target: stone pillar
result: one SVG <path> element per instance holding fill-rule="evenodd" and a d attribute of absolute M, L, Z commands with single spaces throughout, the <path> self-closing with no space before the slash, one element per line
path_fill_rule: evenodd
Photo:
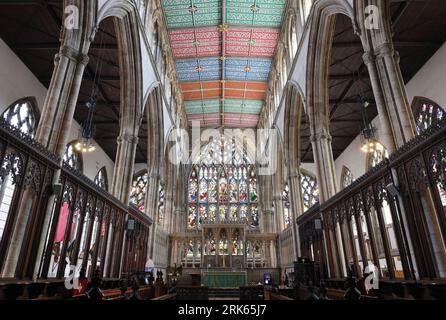
<path fill-rule="evenodd" d="M 159 177 L 158 170 L 150 170 L 149 168 L 148 179 L 147 190 L 145 199 L 146 209 L 146 213 L 155 223 L 158 216 L 159 187 L 160 183 L 159 182 Z"/>
<path fill-rule="evenodd" d="M 174 220 L 175 230 L 178 232 L 182 232 L 185 226 L 186 222 L 186 215 L 185 210 L 184 210 L 181 208 L 175 208 L 173 211 Z"/>
<path fill-rule="evenodd" d="M 117 145 L 118 145 L 115 163 L 111 193 L 118 199 L 125 204 L 128 204 L 130 196 L 133 176 L 136 148 L 138 143 L 138 139 L 137 135 L 124 133 L 117 138 Z"/>
<path fill-rule="evenodd" d="M 317 174 L 317 181 L 319 190 L 320 204 L 326 201 L 336 194 L 337 189 L 336 186 L 336 182 L 335 169 L 331 143 L 332 139 L 328 131 L 328 128 L 320 128 L 318 132 L 312 133 L 311 140 L 312 145 Z"/>
<path fill-rule="evenodd" d="M 303 201 L 301 189 L 301 179 L 300 172 L 297 167 L 289 176 L 288 182 L 290 190 L 291 214 L 291 220 L 293 240 L 294 254 L 294 260 L 297 260 L 301 253 L 300 242 L 297 223 L 295 219 L 303 213 Z"/>
<path fill-rule="evenodd" d="M 321 204 L 328 200 L 336 194 L 337 188 L 334 161 L 331 143 L 332 139 L 329 133 L 328 127 L 320 127 L 319 131 L 313 132 L 311 139 L 317 174 L 317 180 L 319 191 L 319 201 Z M 330 244 L 327 240 L 326 229 L 323 233 L 325 247 L 328 248 Z M 328 270 L 331 276 L 335 275 L 338 269 L 335 265 L 333 270 Z M 331 266 L 330 265 L 327 260 L 327 266 Z M 328 250 L 326 257 L 328 260 Z M 321 216 L 322 223 L 324 218 Z"/>
<path fill-rule="evenodd" d="M 60 156 L 64 153 L 71 127 L 85 68 L 88 63 L 89 59 L 87 55 L 78 51 L 70 46 L 65 45 L 60 48 L 59 52 L 55 58 L 55 68 L 42 110 L 42 114 L 36 134 L 36 140 L 53 152 Z"/>
<path fill-rule="evenodd" d="M 261 198 L 262 208 L 262 219 L 261 231 L 263 228 L 263 232 L 268 233 L 275 232 L 274 217 L 274 212 L 272 194 L 272 180 L 271 176 L 262 176 L 260 180 L 261 182 L 262 200 Z"/>
<path fill-rule="evenodd" d="M 276 228 L 275 232 L 279 233 L 283 230 L 285 226 L 284 215 L 284 209 L 283 204 L 282 195 L 277 191 L 276 195 L 273 197 L 273 201 L 275 213 L 275 222 Z"/>
<path fill-rule="evenodd" d="M 378 133 L 383 143 L 388 149 L 389 153 L 391 153 L 406 143 L 414 137 L 415 131 L 415 127 L 411 110 L 408 102 L 404 83 L 399 66 L 399 56 L 390 43 L 385 43 L 364 54 L 363 59 L 368 69 L 382 128 L 382 131 Z"/>

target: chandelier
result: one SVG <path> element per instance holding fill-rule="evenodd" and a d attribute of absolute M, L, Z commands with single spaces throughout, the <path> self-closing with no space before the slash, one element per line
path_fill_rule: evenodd
<path fill-rule="evenodd" d="M 95 129 L 94 122 L 94 113 L 97 103 L 95 97 L 91 97 L 89 101 L 85 104 L 88 109 L 88 114 L 86 120 L 82 123 L 81 130 L 81 137 L 75 145 L 75 149 L 79 152 L 85 153 L 89 153 L 94 152 L 96 148 L 93 141 L 94 129 Z"/>
<path fill-rule="evenodd" d="M 96 147 L 93 138 L 95 132 L 94 115 L 95 110 L 97 105 L 97 101 L 98 85 L 101 80 L 103 60 L 102 55 L 102 50 L 98 51 L 101 53 L 97 58 L 95 71 L 94 76 L 92 80 L 92 87 L 90 96 L 89 100 L 84 104 L 88 110 L 87 116 L 81 125 L 80 133 L 80 137 L 77 142 L 74 146 L 77 151 L 83 153 L 90 153 L 95 151 Z M 104 40 L 102 32 L 101 35 L 99 48 L 103 50 L 104 44 Z"/>
<path fill-rule="evenodd" d="M 361 151 L 365 153 L 373 153 L 377 151 L 383 151 L 384 149 L 383 145 L 376 139 L 375 134 L 375 128 L 369 120 L 367 114 L 367 108 L 370 104 L 361 94 L 359 99 L 363 106 L 362 114 L 363 122 L 362 138 L 363 142 L 362 144 Z"/>

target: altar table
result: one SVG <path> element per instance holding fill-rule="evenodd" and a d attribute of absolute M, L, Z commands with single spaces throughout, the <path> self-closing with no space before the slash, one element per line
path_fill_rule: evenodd
<path fill-rule="evenodd" d="M 247 275 L 246 271 L 205 271 L 204 274 L 204 286 L 208 287 L 221 288 L 236 288 L 246 286 L 247 282 Z"/>

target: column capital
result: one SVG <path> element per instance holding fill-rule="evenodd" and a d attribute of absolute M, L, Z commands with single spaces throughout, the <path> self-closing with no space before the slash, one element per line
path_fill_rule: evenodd
<path fill-rule="evenodd" d="M 317 142 L 321 140 L 326 139 L 330 141 L 332 141 L 332 137 L 331 136 L 327 130 L 321 130 L 321 131 L 313 133 L 310 137 L 310 141 L 313 142 Z"/>
<path fill-rule="evenodd" d="M 81 53 L 77 50 L 71 47 L 66 45 L 62 45 L 59 50 L 58 54 L 56 56 L 56 62 L 61 59 L 59 58 L 61 57 L 65 57 L 79 64 L 81 64 L 85 66 L 88 64 L 89 60 L 89 56 Z"/>
<path fill-rule="evenodd" d="M 367 66 L 372 65 L 376 60 L 376 56 L 372 53 L 369 51 L 367 52 L 365 52 L 362 57 L 364 62 Z"/>
<path fill-rule="evenodd" d="M 136 144 L 138 143 L 139 139 L 137 136 L 130 134 L 125 134 L 118 136 L 118 138 L 117 139 L 119 143 L 126 142 Z"/>
<path fill-rule="evenodd" d="M 380 58 L 384 57 L 385 56 L 392 55 L 392 57 L 395 53 L 395 51 L 393 45 L 390 43 L 385 43 L 375 48 L 376 56 Z"/>

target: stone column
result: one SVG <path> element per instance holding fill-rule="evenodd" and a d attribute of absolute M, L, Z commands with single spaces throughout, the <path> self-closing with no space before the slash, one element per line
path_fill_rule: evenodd
<path fill-rule="evenodd" d="M 326 201 L 336 194 L 337 189 L 336 186 L 336 182 L 335 169 L 331 143 L 332 139 L 328 131 L 328 128 L 321 128 L 311 136 L 311 141 L 312 145 L 317 174 L 317 181 L 319 190 L 320 204 Z"/>
<path fill-rule="evenodd" d="M 149 245 L 148 252 L 148 257 L 153 259 L 153 250 L 155 238 L 156 230 L 158 227 L 158 217 L 159 211 L 158 213 L 159 191 L 159 176 L 157 172 L 151 171 L 148 175 L 148 185 L 145 200 L 146 214 L 153 219 L 152 231 L 149 240 L 148 247 Z"/>
<path fill-rule="evenodd" d="M 261 223 L 262 221 L 261 229 L 263 229 L 263 232 L 268 233 L 275 232 L 274 217 L 274 212 L 272 194 L 272 181 L 271 176 L 264 176 L 259 180 L 261 181 L 262 195 L 261 204 L 262 202 L 262 218 Z"/>
<path fill-rule="evenodd" d="M 60 156 L 64 153 L 71 127 L 85 68 L 89 60 L 88 56 L 69 46 L 65 45 L 60 48 L 59 52 L 55 58 L 55 68 L 42 110 L 42 114 L 36 134 L 36 140 L 53 152 Z"/>
<path fill-rule="evenodd" d="M 332 139 L 329 133 L 328 127 L 322 127 L 312 134 L 311 139 L 315 164 L 317 173 L 317 180 L 319 191 L 319 201 L 321 204 L 328 200 L 336 194 L 337 190 L 334 161 L 331 143 Z M 323 234 L 325 246 L 327 248 L 331 245 L 327 240 L 326 229 Z M 329 270 L 330 275 L 335 275 L 337 271 L 337 266 L 334 266 L 334 270 Z M 324 218 L 321 216 L 322 223 Z M 330 265 L 327 261 L 327 266 L 331 266 Z M 327 250 L 327 256 L 329 253 Z"/>
<path fill-rule="evenodd" d="M 46 147 L 49 151 L 53 152 L 62 157 L 66 146 L 72 122 L 84 71 L 89 59 L 86 54 L 67 45 L 63 45 L 55 57 L 55 67 L 45 101 L 42 110 L 42 114 L 36 134 L 36 140 Z M 14 277 L 18 261 L 23 245 L 24 236 L 30 213 L 30 207 L 31 203 L 23 203 L 17 212 L 17 221 L 11 239 L 2 274 L 3 277 Z M 34 267 L 33 278 L 37 278 L 41 257 L 43 253 L 46 240 L 44 236 L 40 237 L 36 262 Z M 55 196 L 51 196 L 49 199 L 42 230 L 47 230 L 52 215 Z M 60 170 L 57 170 L 54 174 L 52 184 L 59 183 L 60 174 Z M 24 199 L 28 198 L 25 193 Z"/>
<path fill-rule="evenodd" d="M 275 222 L 276 228 L 275 232 L 279 233 L 283 230 L 285 226 L 284 215 L 284 209 L 283 204 L 282 195 L 277 191 L 276 195 L 273 197 L 273 201 L 275 212 L 276 217 L 275 218 Z"/>
<path fill-rule="evenodd" d="M 301 253 L 300 242 L 296 220 L 303 212 L 303 200 L 301 190 L 301 179 L 300 172 L 298 168 L 297 168 L 291 172 L 288 179 L 288 182 L 290 190 L 291 214 L 291 220 L 293 240 L 294 254 L 294 261 L 299 257 Z"/>
<path fill-rule="evenodd" d="M 113 176 L 113 180 L 111 192 L 115 197 L 125 204 L 128 204 L 130 196 L 133 176 L 136 149 L 138 142 L 138 137 L 133 134 L 123 133 L 117 139 L 117 145 L 118 145 Z"/>
<path fill-rule="evenodd" d="M 363 55 L 363 59 L 368 69 L 382 128 L 378 133 L 383 143 L 391 154 L 398 148 L 402 146 L 414 137 L 415 131 L 415 127 L 411 110 L 408 102 L 404 83 L 399 66 L 399 55 L 393 48 L 392 44 L 386 43 L 376 48 L 373 48 L 373 52 L 369 51 Z"/>

